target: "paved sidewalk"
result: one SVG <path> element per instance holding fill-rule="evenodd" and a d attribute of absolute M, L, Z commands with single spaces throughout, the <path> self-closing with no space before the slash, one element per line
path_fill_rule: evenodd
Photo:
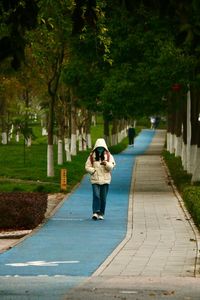
<path fill-rule="evenodd" d="M 197 258 L 199 254 L 198 243 L 200 240 L 199 234 L 189 219 L 182 207 L 183 203 L 179 201 L 169 182 L 168 174 L 166 172 L 166 168 L 159 154 L 163 147 L 165 135 L 162 131 L 158 132 L 145 156 L 139 156 L 136 160 L 132 186 L 132 193 L 130 197 L 129 212 L 129 225 L 127 237 L 115 251 L 94 274 L 94 276 L 100 275 L 125 276 L 181 276 L 181 277 L 198 275 Z"/>
<path fill-rule="evenodd" d="M 137 157 L 133 175 L 129 204 L 128 228 L 126 237 L 114 251 L 84 284 L 66 294 L 66 299 L 76 300 L 81 299 L 94 299 L 134 299 L 140 300 L 155 299 L 159 300 L 161 299 L 200 300 L 200 280 L 199 276 L 200 266 L 199 255 L 200 235 L 184 206 L 181 198 L 175 188 L 171 183 L 167 169 L 160 155 L 163 148 L 165 137 L 165 132 L 158 130 L 149 148 L 145 154 Z"/>

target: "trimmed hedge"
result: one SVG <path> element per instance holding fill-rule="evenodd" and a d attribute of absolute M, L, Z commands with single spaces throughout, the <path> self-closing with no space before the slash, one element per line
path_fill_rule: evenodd
<path fill-rule="evenodd" d="M 175 157 L 175 154 L 171 154 L 167 151 L 163 151 L 163 156 L 168 167 L 170 172 L 170 174 L 175 184 L 181 195 L 186 206 L 194 221 L 198 228 L 200 228 L 200 186 L 196 185 L 191 185 L 191 174 L 187 174 L 187 172 L 183 169 L 181 159 L 180 157 Z"/>
<path fill-rule="evenodd" d="M 0 193 L 0 229 L 32 229 L 39 225 L 43 221 L 47 207 L 48 194 L 44 193 L 30 192 L 12 192 L 8 193 Z"/>
<path fill-rule="evenodd" d="M 192 216 L 194 221 L 199 228 L 200 228 L 200 188 L 199 186 L 195 186 L 193 187 L 188 187 L 183 190 L 183 199 L 189 211 Z"/>
<path fill-rule="evenodd" d="M 186 172 L 183 168 L 182 164 L 181 159 L 180 157 L 175 157 L 175 155 L 173 154 L 171 154 L 167 151 L 163 151 L 163 156 L 168 167 L 172 178 L 173 178 L 174 183 L 180 192 L 187 186 L 190 185 L 191 179 L 191 175 Z"/>

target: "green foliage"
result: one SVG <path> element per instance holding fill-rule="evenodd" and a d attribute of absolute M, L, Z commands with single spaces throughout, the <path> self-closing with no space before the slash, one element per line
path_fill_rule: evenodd
<path fill-rule="evenodd" d="M 128 138 L 124 138 L 120 144 L 113 146 L 109 147 L 110 152 L 113 154 L 117 154 L 121 152 L 126 149 L 126 148 L 128 145 Z"/>
<path fill-rule="evenodd" d="M 191 179 L 191 175 L 187 174 L 187 173 L 183 168 L 182 164 L 181 159 L 180 157 L 175 157 L 175 155 L 174 154 L 170 154 L 168 151 L 164 151 L 163 154 L 163 156 L 168 166 L 170 173 L 175 184 L 180 191 L 184 191 L 183 190 L 185 187 L 190 185 Z"/>
<path fill-rule="evenodd" d="M 175 157 L 174 154 L 170 154 L 169 152 L 165 151 L 164 150 L 163 155 L 163 156 L 168 167 L 172 178 L 179 191 L 180 192 L 188 210 L 197 226 L 200 228 L 200 187 L 198 186 L 192 186 L 191 183 L 191 175 L 188 175 L 186 171 L 184 171 L 182 165 L 180 157 Z"/>
<path fill-rule="evenodd" d="M 94 145 L 97 138 L 99 138 L 103 137 L 103 128 L 102 124 L 100 124 L 97 122 L 96 126 L 92 126 L 91 129 L 92 145 Z"/>
<path fill-rule="evenodd" d="M 185 202 L 188 209 L 192 216 L 194 221 L 199 228 L 200 228 L 200 187 L 196 186 L 195 187 L 191 187 L 185 188 L 183 192 L 183 196 L 184 202 Z"/>
<path fill-rule="evenodd" d="M 197 64 L 196 57 L 185 52 L 185 48 L 177 47 L 176 38 L 176 33 L 174 32 L 176 16 L 177 11 L 171 12 L 174 15 L 169 17 L 166 7 L 162 12 L 161 6 L 158 8 L 145 5 L 139 5 L 137 10 L 128 5 L 131 12 L 127 9 L 127 4 L 117 6 L 109 4 L 110 11 L 108 13 L 109 16 L 107 25 L 111 36 L 111 55 L 113 63 L 106 75 L 104 79 L 104 86 L 99 95 L 102 100 L 102 105 L 105 111 L 109 111 L 118 116 L 122 115 L 129 117 L 129 113 L 136 117 L 155 114 L 163 114 L 166 110 L 166 103 L 161 99 L 169 94 L 174 83 L 180 83 L 182 87 L 182 92 L 186 93 L 188 82 L 192 81 L 193 72 Z M 175 3 L 169 5 L 173 9 L 180 9 Z M 182 10 L 177 13 L 183 13 Z"/>

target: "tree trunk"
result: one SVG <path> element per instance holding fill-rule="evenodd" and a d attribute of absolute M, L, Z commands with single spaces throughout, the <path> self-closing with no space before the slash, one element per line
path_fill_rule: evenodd
<path fill-rule="evenodd" d="M 200 122 L 199 118 L 200 114 L 200 102 L 199 93 L 197 89 L 197 95 L 196 93 L 197 98 L 196 105 L 196 115 L 197 119 L 196 128 L 196 135 L 195 139 L 197 143 L 196 155 L 195 160 L 194 168 L 193 170 L 192 183 L 200 181 Z"/>
<path fill-rule="evenodd" d="M 173 100 L 171 95 L 168 99 L 168 103 L 167 120 L 168 120 L 167 125 L 167 148 L 170 153 L 174 153 L 175 151 L 175 125 L 176 115 L 175 110 L 173 106 Z"/>
<path fill-rule="evenodd" d="M 63 163 L 63 146 L 64 130 L 64 119 L 63 108 L 63 104 L 60 98 L 59 107 L 60 109 L 62 106 L 62 110 L 58 109 L 57 115 L 58 131 L 58 144 L 57 142 L 58 148 L 58 152 L 57 161 L 58 165 L 62 165 Z"/>
<path fill-rule="evenodd" d="M 31 136 L 27 138 L 26 141 L 27 147 L 31 147 L 32 143 L 32 137 Z"/>
<path fill-rule="evenodd" d="M 83 150 L 83 138 L 82 131 L 83 133 L 83 129 L 81 126 L 80 131 L 78 131 L 78 150 L 81 151 Z"/>
<path fill-rule="evenodd" d="M 58 139 L 58 165 L 62 165 L 63 163 L 63 140 L 62 139 Z"/>
<path fill-rule="evenodd" d="M 66 157 L 66 161 L 71 161 L 70 145 L 70 139 L 68 138 L 63 139 L 65 140 L 65 147 Z"/>
<path fill-rule="evenodd" d="M 88 109 L 87 113 L 87 117 L 85 125 L 86 131 L 86 141 L 88 149 L 91 149 L 92 147 L 91 132 L 91 128 L 92 116 L 90 111 Z"/>
<path fill-rule="evenodd" d="M 6 101 L 6 97 L 1 97 L 0 102 L 0 107 L 1 123 L 2 139 L 2 144 L 7 144 L 8 142 L 7 130 L 6 121 L 6 109 L 7 111 L 6 105 L 7 107 Z"/>
<path fill-rule="evenodd" d="M 20 138 L 19 133 L 18 131 L 16 134 L 16 142 L 18 143 L 20 139 L 19 136 Z"/>
<path fill-rule="evenodd" d="M 123 140 L 124 136 L 124 120 L 122 119 L 120 120 L 119 120 L 117 136 L 117 143 L 119 143 Z"/>
<path fill-rule="evenodd" d="M 4 144 L 4 145 L 8 143 L 7 134 L 7 132 L 2 132 L 2 144 Z"/>
<path fill-rule="evenodd" d="M 176 138 L 175 147 L 175 156 L 178 157 L 180 156 L 181 158 L 182 148 L 182 102 L 181 104 L 179 100 L 179 104 L 176 110 L 176 116 L 175 133 L 175 140 Z"/>
<path fill-rule="evenodd" d="M 48 142 L 47 159 L 47 176 L 50 177 L 54 177 L 54 162 L 53 145 L 53 137 L 54 119 L 54 111 L 55 95 L 51 97 L 49 104 L 49 108 L 48 123 Z"/>
<path fill-rule="evenodd" d="M 104 138 L 108 146 L 110 145 L 110 144 L 109 137 L 110 139 L 109 132 L 109 120 L 106 118 L 104 118 Z"/>
<path fill-rule="evenodd" d="M 197 182 L 199 182 L 200 180 L 200 126 L 198 126 L 198 145 L 196 153 L 196 162 L 195 167 L 193 173 L 192 180 L 191 178 L 192 183 Z"/>
<path fill-rule="evenodd" d="M 71 118 L 70 111 L 71 111 L 70 102 L 70 97 L 67 89 L 65 92 L 64 90 L 62 95 L 63 101 L 63 105 L 64 123 L 64 144 L 66 159 L 66 161 L 71 161 L 70 145 L 71 139 L 70 141 L 71 131 L 70 122 Z"/>
<path fill-rule="evenodd" d="M 196 164 L 196 158 L 197 150 L 198 138 L 197 134 L 198 130 L 198 122 L 199 124 L 198 117 L 198 98 L 199 92 L 196 88 L 192 87 L 191 88 L 191 139 L 190 158 L 190 167 L 191 175 L 192 173 L 193 175 Z"/>
<path fill-rule="evenodd" d="M 182 148 L 182 156 L 181 154 L 182 163 L 184 170 L 186 170 L 187 154 L 187 101 L 188 100 L 184 99 L 183 104 L 183 120 L 182 135 L 183 139 Z"/>
<path fill-rule="evenodd" d="M 72 89 L 70 94 L 71 104 L 71 147 L 70 152 L 71 150 L 71 155 L 75 156 L 76 154 L 77 156 L 77 134 L 76 117 L 76 109 L 74 103 L 73 95 L 72 94 Z"/>
<path fill-rule="evenodd" d="M 93 126 L 96 126 L 96 115 L 93 114 L 91 118 L 91 122 Z"/>
<path fill-rule="evenodd" d="M 47 160 L 47 176 L 50 177 L 54 177 L 54 160 L 53 143 L 53 139 L 54 119 L 54 111 L 58 88 L 61 71 L 64 55 L 64 46 L 60 48 L 59 49 L 56 59 L 54 64 L 52 64 L 52 75 L 51 79 L 48 83 L 48 92 L 50 96 L 49 102 L 48 123 L 48 141 Z"/>
<path fill-rule="evenodd" d="M 52 177 L 54 176 L 54 161 L 53 148 L 53 144 L 48 144 L 47 151 L 47 176 Z"/>
<path fill-rule="evenodd" d="M 87 149 L 87 143 L 86 132 L 86 128 L 84 125 L 82 129 L 83 130 L 82 133 L 82 147 L 85 152 Z"/>
<path fill-rule="evenodd" d="M 118 121 L 115 117 L 112 122 L 112 128 L 111 135 L 112 133 L 111 138 L 111 146 L 116 145 L 118 142 Z"/>
<path fill-rule="evenodd" d="M 191 97 L 190 90 L 188 90 L 187 97 L 187 156 L 186 169 L 188 173 L 191 173 L 190 153 L 191 151 Z"/>

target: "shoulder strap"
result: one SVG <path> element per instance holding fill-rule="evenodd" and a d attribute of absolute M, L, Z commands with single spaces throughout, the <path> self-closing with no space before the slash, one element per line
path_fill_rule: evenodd
<path fill-rule="evenodd" d="M 110 152 L 108 151 L 106 151 L 107 157 L 107 162 L 109 162 L 110 158 Z"/>
<path fill-rule="evenodd" d="M 90 159 L 91 165 L 93 166 L 94 159 L 93 156 L 93 152 L 91 152 L 89 157 Z M 106 150 L 107 158 L 107 162 L 109 162 L 110 158 L 110 152 Z"/>
<path fill-rule="evenodd" d="M 93 152 L 91 152 L 90 155 L 90 160 L 92 167 L 93 165 L 93 160 L 94 162 L 93 156 Z"/>

